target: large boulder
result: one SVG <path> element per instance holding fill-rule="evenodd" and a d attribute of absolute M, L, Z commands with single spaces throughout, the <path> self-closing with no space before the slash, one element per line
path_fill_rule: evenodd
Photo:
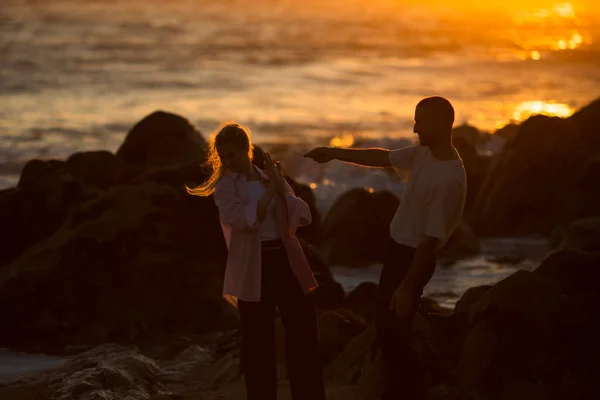
<path fill-rule="evenodd" d="M 125 183 L 135 174 L 136 170 L 134 166 L 111 153 L 107 151 L 91 151 L 89 152 L 82 152 L 71 155 L 64 164 L 64 169 L 84 185 L 101 189 L 107 189 L 116 185 Z"/>
<path fill-rule="evenodd" d="M 491 287 L 490 285 L 480 285 L 482 286 L 472 287 L 467 290 L 456 303 L 454 311 L 456 313 L 468 313 L 471 306 L 477 302 Z"/>
<path fill-rule="evenodd" d="M 340 354 L 325 368 L 324 373 L 325 378 L 339 384 L 357 384 L 362 374 L 372 365 L 371 354 L 371 347 L 375 338 L 375 332 L 374 325 L 370 325 L 370 327 L 355 337 L 348 343 Z"/>
<path fill-rule="evenodd" d="M 167 167 L 174 167 L 200 164 L 205 158 L 205 152 L 207 148 L 207 143 L 198 130 L 186 119 L 178 115 L 162 111 L 155 111 L 137 123 L 127 135 L 125 140 L 116 153 L 117 157 L 127 162 L 138 166 L 145 170 L 152 169 L 161 169 Z"/>
<path fill-rule="evenodd" d="M 440 250 L 438 253 L 438 258 L 447 261 L 455 261 L 459 259 L 475 255 L 481 253 L 481 248 L 479 240 L 471 228 L 462 222 L 452 234 L 444 246 Z"/>
<path fill-rule="evenodd" d="M 25 165 L 20 181 L 18 186 L 0 191 L 0 229 L 5 244 L 0 249 L 0 268 L 12 261 L 35 243 L 53 234 L 63 222 L 73 207 L 95 196 L 94 191 L 86 191 L 84 184 L 65 171 L 65 162 L 33 160 Z"/>
<path fill-rule="evenodd" d="M 389 237 L 389 225 L 399 204 L 397 197 L 390 192 L 386 191 L 371 193 L 363 189 L 356 188 L 344 193 L 336 201 L 323 220 L 321 228 L 320 247 L 330 265 L 366 266 L 383 260 L 386 244 Z"/>
<path fill-rule="evenodd" d="M 595 355 L 582 354 L 582 348 L 598 349 L 597 345 L 589 341 L 593 336 L 590 331 L 597 333 L 593 328 L 596 319 L 577 301 L 563 295 L 561 289 L 548 280 L 540 278 L 537 274 L 525 271 L 518 271 L 486 291 L 468 310 L 472 328 L 463 343 L 457 369 L 460 385 L 477 398 L 493 398 L 498 394 L 514 393 L 514 389 L 530 382 L 539 382 L 548 388 L 556 378 L 572 373 L 580 377 L 578 368 L 594 359 Z"/>
<path fill-rule="evenodd" d="M 324 365 L 328 364 L 340 354 L 351 340 L 366 329 L 367 325 L 365 320 L 348 310 L 344 309 L 324 312 L 318 317 L 319 339 Z"/>
<path fill-rule="evenodd" d="M 378 286 L 376 283 L 368 282 L 361 282 L 355 289 L 350 292 L 345 301 L 345 306 L 361 317 L 368 321 L 372 321 L 375 316 L 377 295 L 378 291 Z"/>
<path fill-rule="evenodd" d="M 457 149 L 464 164 L 467 180 L 468 187 L 465 207 L 466 213 L 470 210 L 476 198 L 482 184 L 488 172 L 491 160 L 489 156 L 480 155 L 477 149 L 482 146 L 487 137 L 474 127 L 466 124 L 453 128 L 453 146 Z"/>
<path fill-rule="evenodd" d="M 563 232 L 562 240 L 559 246 L 559 250 L 582 251 L 600 253 L 600 217 L 588 218 L 575 221 Z"/>
<path fill-rule="evenodd" d="M 600 280 L 600 255 L 578 251 L 558 251 L 546 258 L 542 263 L 534 272 L 538 276 L 547 280 L 553 283 L 566 295 L 578 299 L 600 311 L 600 289 L 597 284 Z"/>
<path fill-rule="evenodd" d="M 598 214 L 597 207 L 592 206 L 600 200 L 600 192 L 595 200 L 591 200 L 591 189 L 594 185 L 593 176 L 585 173 L 590 167 L 590 162 L 600 151 L 600 142 L 598 138 L 596 124 L 600 110 L 600 101 L 596 101 L 569 118 L 564 119 L 539 115 L 531 117 L 521 125 L 513 139 L 507 142 L 499 155 L 494 159 L 469 216 L 470 223 L 477 233 L 487 235 L 510 235 L 549 234 L 555 226 L 565 226 L 575 219 Z M 560 168 L 551 168 L 559 162 Z"/>

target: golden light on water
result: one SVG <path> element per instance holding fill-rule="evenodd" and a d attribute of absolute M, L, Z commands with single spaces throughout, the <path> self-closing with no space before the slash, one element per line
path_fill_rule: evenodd
<path fill-rule="evenodd" d="M 589 35 L 582 29 L 580 20 L 573 5 L 569 2 L 556 4 L 552 7 L 540 9 L 530 12 L 517 12 L 513 14 L 513 21 L 516 27 L 512 33 L 514 43 L 522 49 L 517 56 L 523 60 L 538 60 L 543 58 L 543 53 L 549 51 L 559 51 L 572 50 L 591 42 Z"/>
<path fill-rule="evenodd" d="M 330 140 L 330 146 L 335 147 L 351 147 L 354 143 L 354 136 L 351 134 L 343 134 L 345 135 L 337 136 L 335 137 Z"/>
<path fill-rule="evenodd" d="M 517 106 L 513 114 L 513 119 L 517 121 L 522 121 L 533 115 L 540 114 L 549 115 L 547 116 L 567 117 L 573 114 L 575 110 L 567 104 L 538 101 L 528 101 L 522 103 Z"/>

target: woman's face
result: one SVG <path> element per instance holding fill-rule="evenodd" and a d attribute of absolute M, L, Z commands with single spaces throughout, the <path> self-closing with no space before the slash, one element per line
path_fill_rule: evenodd
<path fill-rule="evenodd" d="M 222 144 L 217 147 L 217 152 L 219 156 L 224 167 L 229 170 L 236 173 L 244 173 L 248 166 L 249 162 L 248 153 L 247 149 L 238 148 L 229 144 Z"/>

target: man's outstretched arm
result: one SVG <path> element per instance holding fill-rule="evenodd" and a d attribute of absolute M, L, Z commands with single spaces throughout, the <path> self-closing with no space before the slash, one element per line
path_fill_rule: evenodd
<path fill-rule="evenodd" d="M 378 167 L 382 168 L 391 166 L 389 158 L 390 150 L 377 148 L 365 148 L 355 149 L 326 147 L 318 147 L 303 155 L 320 163 L 324 163 L 336 159 L 345 162 L 370 167 Z"/>

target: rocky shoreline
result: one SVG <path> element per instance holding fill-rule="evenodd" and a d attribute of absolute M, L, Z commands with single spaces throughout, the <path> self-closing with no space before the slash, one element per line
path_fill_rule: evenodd
<path fill-rule="evenodd" d="M 199 166 L 207 142 L 187 120 L 174 114 L 155 112 L 135 125 L 116 154 L 105 151 L 77 153 L 65 160 L 32 160 L 24 167 L 18 186 L 0 191 L 0 218 L 5 244 L 0 252 L 0 310 L 5 328 L 0 330 L 0 346 L 40 353 L 71 354 L 73 358 L 58 369 L 23 376 L 0 386 L 1 399 L 242 399 L 243 382 L 239 369 L 237 314 L 220 296 L 226 252 L 213 200 L 188 196 L 183 188 L 205 180 L 206 174 Z M 534 116 L 512 131 L 502 152 L 488 160 L 472 151 L 478 138 L 457 133 L 456 145 L 463 156 L 469 180 L 470 200 L 464 223 L 443 250 L 441 257 L 450 262 L 480 252 L 479 235 L 550 234 L 553 251 L 534 272 L 519 271 L 492 286 L 472 288 L 465 293 L 452 311 L 424 298 L 413 326 L 415 346 L 426 371 L 433 399 L 595 399 L 594 379 L 598 372 L 600 296 L 600 187 L 598 183 L 600 99 L 567 119 Z M 380 260 L 387 227 L 399 200 L 390 193 L 354 189 L 341 196 L 325 216 L 318 215 L 311 189 L 288 178 L 299 196 L 309 202 L 315 218 L 312 225 L 298 232 L 320 286 L 314 297 L 319 309 L 320 338 L 330 399 L 376 398 L 379 388 L 378 356 L 370 354 L 375 285 L 364 283 L 347 295 L 333 278 L 328 265 L 339 264 L 360 267 Z M 565 187 L 551 200 L 548 194 L 558 184 Z M 280 351 L 282 388 L 285 393 L 285 369 Z"/>

